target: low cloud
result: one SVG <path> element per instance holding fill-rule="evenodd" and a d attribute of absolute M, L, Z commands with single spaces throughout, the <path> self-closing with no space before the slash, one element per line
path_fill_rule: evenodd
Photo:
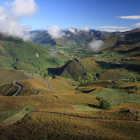
<path fill-rule="evenodd" d="M 96 52 L 100 50 L 101 46 L 104 44 L 102 40 L 93 40 L 93 41 L 89 43 L 89 45 L 90 49 Z"/>
<path fill-rule="evenodd" d="M 82 27 L 80 28 L 67 28 L 67 30 L 76 35 L 78 35 L 78 32 L 81 31 L 86 31 L 87 32 L 91 29 L 88 27 Z"/>
<path fill-rule="evenodd" d="M 26 26 L 21 25 L 21 20 L 22 18 L 31 17 L 32 15 L 37 13 L 38 6 L 37 5 L 34 1 L 35 0 L 15 0 L 12 2 L 6 2 L 6 7 L 4 7 L 0 5 L 0 32 L 7 34 L 7 35 L 19 37 L 23 39 L 24 41 L 32 39 L 30 34 L 25 31 L 27 31 L 31 29 L 31 26 L 29 25 L 24 25 Z"/>
<path fill-rule="evenodd" d="M 58 52 L 53 50 L 53 51 L 50 52 L 50 56 L 52 57 L 57 55 L 58 53 Z"/>
<path fill-rule="evenodd" d="M 80 27 L 82 28 L 77 28 L 78 31 L 89 31 L 91 29 L 88 27 Z"/>
<path fill-rule="evenodd" d="M 77 32 L 75 28 L 68 28 L 66 29 L 72 33 L 77 34 Z"/>
<path fill-rule="evenodd" d="M 132 29 L 136 28 L 140 28 L 140 23 L 136 23 L 138 24 L 131 25 L 130 28 Z"/>
<path fill-rule="evenodd" d="M 48 32 L 52 37 L 53 38 L 61 38 L 66 34 L 56 25 L 52 25 L 49 27 L 47 27 L 43 29 L 48 31 Z"/>
<path fill-rule="evenodd" d="M 140 19 L 140 15 L 136 15 L 132 16 L 116 16 L 119 18 L 126 19 L 130 19 L 135 20 Z"/>
<path fill-rule="evenodd" d="M 69 41 L 71 40 L 67 41 L 66 43 L 69 47 L 74 46 L 76 45 L 76 41 Z"/>

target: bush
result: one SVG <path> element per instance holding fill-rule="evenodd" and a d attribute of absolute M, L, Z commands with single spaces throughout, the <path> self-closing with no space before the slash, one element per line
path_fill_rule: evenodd
<path fill-rule="evenodd" d="M 139 91 L 139 87 L 136 87 L 136 91 Z"/>
<path fill-rule="evenodd" d="M 105 109 L 111 109 L 111 104 L 106 100 L 102 100 L 100 104 L 100 108 Z"/>

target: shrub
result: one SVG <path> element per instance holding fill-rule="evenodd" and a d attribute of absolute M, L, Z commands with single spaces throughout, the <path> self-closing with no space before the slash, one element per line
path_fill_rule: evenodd
<path fill-rule="evenodd" d="M 100 104 L 100 108 L 105 109 L 111 109 L 111 104 L 106 100 L 102 100 Z"/>
<path fill-rule="evenodd" d="M 139 87 L 136 87 L 136 90 L 139 91 Z"/>

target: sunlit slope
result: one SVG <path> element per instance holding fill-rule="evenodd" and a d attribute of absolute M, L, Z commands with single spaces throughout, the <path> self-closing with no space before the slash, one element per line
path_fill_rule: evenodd
<path fill-rule="evenodd" d="M 46 80 L 44 79 L 30 79 L 26 80 L 22 80 L 17 83 L 23 86 L 23 88 L 20 94 L 19 95 L 19 96 L 26 95 L 30 95 L 34 94 L 32 95 L 38 94 L 42 91 L 44 90 L 48 90 L 46 83 Z"/>
<path fill-rule="evenodd" d="M 140 47 L 139 48 L 140 35 L 140 31 L 139 29 L 135 29 L 133 30 L 128 32 L 122 33 L 115 33 L 111 35 L 104 38 L 103 39 L 105 46 L 101 48 L 100 55 L 103 59 L 101 60 L 109 61 L 109 60 L 113 62 L 126 63 L 131 63 L 138 64 L 140 61 L 140 57 L 139 53 Z"/>
<path fill-rule="evenodd" d="M 92 72 L 96 70 L 97 70 L 97 71 L 102 69 L 95 64 L 97 60 L 98 59 L 96 59 L 93 57 L 89 58 L 81 59 L 80 62 L 82 62 L 83 66 L 84 64 L 85 69 L 86 69 L 90 72 Z"/>
<path fill-rule="evenodd" d="M 60 77 L 61 78 L 51 79 L 31 79 L 18 81 L 18 85 L 19 84 L 23 86 L 23 88 L 20 94 L 19 95 L 19 96 L 26 95 L 33 95 L 47 93 L 52 93 L 64 91 L 68 92 L 70 91 L 74 91 L 75 89 L 75 87 L 70 85 L 70 83 L 74 83 L 72 82 L 71 82 L 65 79 Z M 52 89 L 49 89 L 47 85 L 47 81 L 49 82 L 49 87 Z"/>
<path fill-rule="evenodd" d="M 61 77 L 58 76 L 54 79 L 48 79 L 48 80 L 50 84 L 50 86 L 52 90 L 61 91 L 74 91 L 75 89 L 75 87 L 70 85 L 70 83 L 75 83 L 77 82 L 72 82 Z"/>

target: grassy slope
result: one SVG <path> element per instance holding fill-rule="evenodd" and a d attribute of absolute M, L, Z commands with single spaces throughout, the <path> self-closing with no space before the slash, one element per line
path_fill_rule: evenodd
<path fill-rule="evenodd" d="M 0 111 L 7 111 L 11 110 L 11 105 L 13 110 L 23 108 L 32 105 L 35 107 L 35 110 L 31 112 L 27 115 L 21 120 L 11 126 L 5 126 L 0 122 L 1 134 L 1 138 L 17 139 L 27 138 L 28 139 L 39 139 L 41 135 L 45 135 L 49 139 L 79 139 L 77 140 L 86 139 L 125 139 L 138 139 L 140 135 L 139 134 L 139 129 L 140 125 L 139 122 L 131 121 L 136 118 L 128 112 L 121 110 L 125 107 L 125 103 L 114 107 L 110 110 L 94 111 L 88 111 L 84 112 L 84 110 L 80 111 L 75 111 L 72 105 L 86 104 L 95 106 L 99 106 L 99 101 L 95 99 L 95 96 L 83 94 L 81 95 L 74 94 L 65 92 L 67 93 L 58 93 L 50 94 L 50 93 L 38 95 L 33 95 L 20 97 L 11 97 L 10 101 L 8 97 L 4 97 L 0 98 Z M 140 111 L 139 105 L 128 105 L 131 109 L 135 109 L 138 111 Z M 53 96 L 57 96 L 59 98 L 54 100 Z M 121 127 L 121 132 L 120 130 Z M 8 130 L 8 135 L 7 133 Z"/>
<path fill-rule="evenodd" d="M 21 84 L 23 87 L 23 88 L 19 96 L 21 95 L 21 96 L 26 95 L 39 94 L 42 90 L 42 93 L 46 93 L 51 92 L 51 93 L 56 92 L 67 91 L 67 92 L 76 90 L 75 89 L 75 87 L 74 87 L 69 84 L 74 82 L 71 82 L 65 79 L 60 77 L 60 78 L 58 77 L 54 79 L 46 79 L 50 82 L 49 83 L 51 90 L 49 90 L 47 86 L 46 81 L 45 79 L 34 79 L 22 80 L 17 83 Z"/>
<path fill-rule="evenodd" d="M 23 89 L 21 95 L 28 95 L 30 96 L 15 97 L 10 98 L 6 97 L 0 97 L 0 112 L 8 111 L 12 109 L 16 109 L 23 108 L 30 105 L 34 105 L 36 110 L 27 115 L 21 120 L 15 124 L 11 125 L 14 127 L 9 126 L 5 126 L 0 122 L 0 127 L 2 131 L 0 135 L 1 135 L 4 140 L 4 137 L 11 139 L 20 139 L 24 138 L 33 139 L 39 139 L 40 136 L 44 134 L 49 139 L 113 139 L 138 139 L 140 136 L 139 131 L 140 123 L 135 121 L 139 116 L 132 115 L 128 110 L 133 109 L 140 113 L 140 95 L 128 94 L 124 90 L 108 89 L 102 88 L 107 85 L 113 85 L 107 81 L 90 82 L 82 86 L 76 90 L 84 88 L 87 90 L 89 89 L 86 88 L 98 90 L 93 95 L 87 94 L 74 94 L 75 88 L 69 85 L 70 82 L 59 77 L 55 79 L 48 79 L 51 87 L 51 90 L 48 89 L 46 85 L 46 81 L 42 79 L 33 80 L 29 80 L 19 81 L 19 83 L 23 85 Z M 106 99 L 111 101 L 109 102 L 117 103 L 115 107 L 114 105 L 111 110 L 103 110 L 95 112 L 94 111 L 84 112 L 85 110 L 78 111 L 74 110 L 73 105 L 83 105 L 94 106 L 99 107 L 100 101 L 96 100 L 96 96 L 102 96 Z M 119 70 L 109 70 L 101 74 L 106 78 L 110 75 L 109 79 L 110 78 L 121 78 Z M 109 54 L 107 57 L 103 58 L 100 57 L 101 60 L 105 58 L 105 62 L 109 62 L 111 57 L 114 59 L 119 58 L 118 60 L 120 60 L 122 56 L 120 55 Z M 139 86 L 139 84 L 128 84 L 116 82 L 118 84 L 124 87 L 124 88 L 131 87 L 135 90 L 135 86 Z M 85 64 L 89 69 L 87 70 L 94 70 L 95 66 L 91 67 L 92 62 L 90 62 L 90 59 L 86 59 Z M 127 38 L 124 39 L 120 39 L 119 42 L 126 43 L 127 40 L 129 44 L 132 41 Z M 46 91 L 40 95 L 29 95 L 32 94 L 36 94 L 42 90 Z M 118 41 L 113 37 L 112 39 L 114 44 Z M 107 49 L 105 53 L 111 53 Z M 121 105 L 118 104 L 121 100 Z M 118 47 L 115 51 L 119 50 Z M 54 96 L 58 99 L 53 98 Z M 7 136 L 7 131 L 9 132 Z"/>
<path fill-rule="evenodd" d="M 18 38 L 8 37 L 2 34 L 0 36 L 0 65 L 1 67 L 5 67 L 17 69 L 26 71 L 32 73 L 36 73 L 42 76 L 46 76 L 47 74 L 47 70 L 48 68 L 52 68 L 62 66 L 67 59 L 67 58 L 62 55 L 63 54 L 57 53 L 54 57 L 54 54 L 52 57 L 52 52 L 34 43 L 30 42 L 29 41 L 25 42 Z M 36 57 L 36 53 L 40 54 L 39 55 L 39 57 Z"/>

